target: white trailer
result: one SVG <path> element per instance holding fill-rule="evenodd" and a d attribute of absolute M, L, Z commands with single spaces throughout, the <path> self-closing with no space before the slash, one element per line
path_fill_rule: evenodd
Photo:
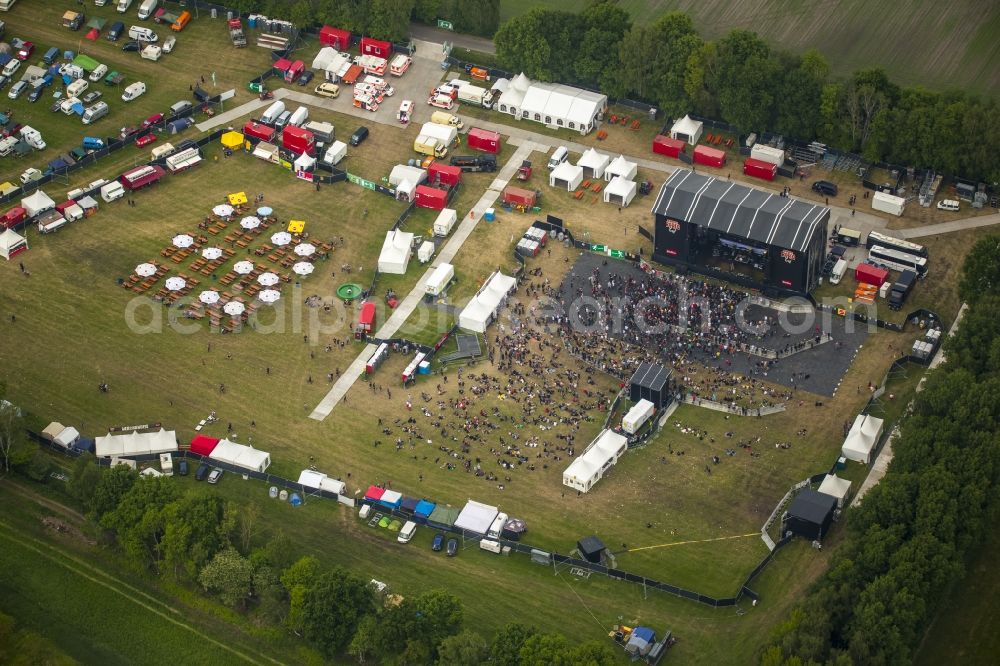
<path fill-rule="evenodd" d="M 452 264 L 442 263 L 432 272 L 427 281 L 425 288 L 425 293 L 431 296 L 438 296 L 443 292 L 454 277 L 454 268 Z"/>
<path fill-rule="evenodd" d="M 639 429 L 653 414 L 655 410 L 653 403 L 646 399 L 642 399 L 636 403 L 622 419 L 622 429 L 629 434 L 635 434 Z"/>
<path fill-rule="evenodd" d="M 288 125 L 292 125 L 300 128 L 308 119 L 309 112 L 306 106 L 299 106 L 291 116 L 288 122 Z"/>
<path fill-rule="evenodd" d="M 457 221 L 457 213 L 455 209 L 443 208 L 440 212 L 433 225 L 433 235 L 440 237 L 444 237 L 448 235 Z"/>
<path fill-rule="evenodd" d="M 843 259 L 839 259 L 836 263 L 831 271 L 830 283 L 836 285 L 841 281 L 847 270 L 848 266 L 848 262 Z"/>
<path fill-rule="evenodd" d="M 871 199 L 871 205 L 873 209 L 900 217 L 903 213 L 906 199 L 883 192 L 876 192 Z"/>
<path fill-rule="evenodd" d="M 325 153 L 322 159 L 323 162 L 332 166 L 336 165 L 346 156 L 347 150 L 347 145 L 340 141 L 335 141 Z"/>
<path fill-rule="evenodd" d="M 199 163 L 202 159 L 198 147 L 192 147 L 166 157 L 166 165 L 171 172 L 178 172 L 192 167 Z"/>

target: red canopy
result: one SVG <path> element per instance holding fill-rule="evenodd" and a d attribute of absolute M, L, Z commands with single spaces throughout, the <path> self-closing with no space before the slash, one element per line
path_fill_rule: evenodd
<path fill-rule="evenodd" d="M 214 449 L 220 440 L 216 438 L 209 437 L 204 435 L 198 434 L 193 437 L 191 441 L 190 448 L 191 452 L 201 455 L 206 456 L 210 456 Z"/>
<path fill-rule="evenodd" d="M 365 494 L 365 499 L 372 500 L 379 500 L 384 495 L 385 490 L 377 486 L 372 485 L 368 489 Z"/>
<path fill-rule="evenodd" d="M 93 41 L 97 40 L 100 34 L 100 30 L 93 28 L 85 35 L 86 39 Z"/>
<path fill-rule="evenodd" d="M 272 66 L 274 70 L 283 73 L 291 67 L 292 63 L 291 61 L 285 58 L 281 58 L 274 62 Z"/>

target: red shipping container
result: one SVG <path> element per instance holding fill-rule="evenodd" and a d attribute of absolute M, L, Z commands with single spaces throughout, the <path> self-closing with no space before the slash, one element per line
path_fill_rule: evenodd
<path fill-rule="evenodd" d="M 26 210 L 19 206 L 15 206 L 0 216 L 0 229 L 14 228 L 18 224 L 24 220 L 27 216 Z"/>
<path fill-rule="evenodd" d="M 427 175 L 428 181 L 432 183 L 437 182 L 450 186 L 455 186 L 459 184 L 461 179 L 462 171 L 460 167 L 455 167 L 436 161 L 430 164 L 427 169 Z"/>
<path fill-rule="evenodd" d="M 55 206 L 55 210 L 61 214 L 65 214 L 66 209 L 74 205 L 75 205 L 75 201 L 71 200 L 66 201 L 61 203 Z"/>
<path fill-rule="evenodd" d="M 724 167 L 726 160 L 726 152 L 703 145 L 697 145 L 693 152 L 693 160 L 695 163 L 715 167 Z"/>
<path fill-rule="evenodd" d="M 856 268 L 856 272 L 855 277 L 857 281 L 873 285 L 879 288 L 888 278 L 890 272 L 886 269 L 879 268 L 869 264 L 861 263 Z"/>
<path fill-rule="evenodd" d="M 314 155 L 315 149 L 315 137 L 312 132 L 295 126 L 285 126 L 282 131 L 282 144 L 286 149 L 298 154 L 303 154 Z"/>
<path fill-rule="evenodd" d="M 435 210 L 441 210 L 447 206 L 447 191 L 423 185 L 418 185 L 415 190 L 415 202 L 416 206 Z"/>
<path fill-rule="evenodd" d="M 363 55 L 372 55 L 387 59 L 391 57 L 392 53 L 392 44 L 387 41 L 378 40 L 368 37 L 362 37 L 360 44 L 360 50 Z"/>
<path fill-rule="evenodd" d="M 665 155 L 669 157 L 678 158 L 680 153 L 685 151 L 687 145 L 685 141 L 673 138 L 663 135 L 657 135 L 653 141 L 652 149 L 654 153 Z"/>
<path fill-rule="evenodd" d="M 319 34 L 319 40 L 321 44 L 343 51 L 349 49 L 351 42 L 351 33 L 346 30 L 324 25 Z"/>
<path fill-rule="evenodd" d="M 499 133 L 478 128 L 471 128 L 467 136 L 467 143 L 470 148 L 494 154 L 498 153 L 501 149 L 501 138 Z"/>
<path fill-rule="evenodd" d="M 536 200 L 536 192 L 516 187 L 511 186 L 506 188 L 503 192 L 502 200 L 504 204 L 519 205 L 528 208 L 534 207 Z"/>
<path fill-rule="evenodd" d="M 743 168 L 744 175 L 760 178 L 769 181 L 773 181 L 777 174 L 777 165 L 772 163 L 752 158 L 748 158 L 744 161 Z"/>
<path fill-rule="evenodd" d="M 244 135 L 262 140 L 268 142 L 273 142 L 276 131 L 273 127 L 250 121 L 244 125 L 243 131 Z"/>

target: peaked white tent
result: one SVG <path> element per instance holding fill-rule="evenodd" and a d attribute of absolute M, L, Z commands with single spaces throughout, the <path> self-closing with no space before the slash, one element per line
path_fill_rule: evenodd
<path fill-rule="evenodd" d="M 295 161 L 293 165 L 295 171 L 311 171 L 314 167 L 316 162 L 315 158 L 303 152 Z"/>
<path fill-rule="evenodd" d="M 21 205 L 25 210 L 29 217 L 33 217 L 40 213 L 55 208 L 55 202 L 41 190 L 37 191 L 21 200 Z"/>
<path fill-rule="evenodd" d="M 834 474 L 833 475 L 827 474 L 818 489 L 818 492 L 831 496 L 837 499 L 837 504 L 838 508 L 843 508 L 850 491 L 851 485 L 851 481 L 839 477 Z"/>
<path fill-rule="evenodd" d="M 405 181 L 409 181 L 415 185 L 425 182 L 427 177 L 427 171 L 421 168 L 405 165 L 395 165 L 391 171 L 389 177 L 389 185 L 394 187 Z"/>
<path fill-rule="evenodd" d="M 327 46 L 320 49 L 312 62 L 311 70 L 326 70 L 331 63 L 336 59 L 339 54 L 337 50 L 332 47 Z"/>
<path fill-rule="evenodd" d="M 179 450 L 175 431 L 160 430 L 155 432 L 141 433 L 135 431 L 125 434 L 112 434 L 95 438 L 95 452 L 98 457 L 136 456 L 172 452 Z"/>
<path fill-rule="evenodd" d="M 692 146 L 698 143 L 703 131 L 703 122 L 695 120 L 686 115 L 684 117 L 675 121 L 670 131 L 671 138 L 685 141 Z"/>
<path fill-rule="evenodd" d="M 634 180 L 637 173 L 637 164 L 626 159 L 623 155 L 619 155 L 605 170 L 604 177 L 606 181 L 612 181 L 617 175 L 627 180 Z"/>
<path fill-rule="evenodd" d="M 842 446 L 842 454 L 845 458 L 866 464 L 870 462 L 871 452 L 878 442 L 883 430 L 884 423 L 883 419 L 860 413 L 856 418 Z"/>
<path fill-rule="evenodd" d="M 530 86 L 531 82 L 526 75 L 522 72 L 511 79 L 506 89 L 502 92 L 501 96 L 496 105 L 496 109 L 503 113 L 507 113 L 516 117 L 520 117 L 520 110 L 525 94 Z"/>
<path fill-rule="evenodd" d="M 401 201 L 412 202 L 415 197 L 415 190 L 417 185 L 411 181 L 407 180 L 404 180 L 395 186 L 395 197 L 397 201 Z"/>
<path fill-rule="evenodd" d="M 221 439 L 212 451 L 209 458 L 223 462 L 252 471 L 264 472 L 270 464 L 270 457 L 268 453 L 249 446 L 238 444 L 226 439 Z"/>
<path fill-rule="evenodd" d="M 410 256 L 414 237 L 413 233 L 396 230 L 391 230 L 387 233 L 378 261 L 378 270 L 383 273 L 394 274 L 405 274 Z"/>
<path fill-rule="evenodd" d="M 0 256 L 9 261 L 13 256 L 27 248 L 27 243 L 24 237 L 10 229 L 5 229 L 0 235 Z"/>
<path fill-rule="evenodd" d="M 509 295 L 516 287 L 516 279 L 496 271 L 463 309 L 459 315 L 458 327 L 474 332 L 483 333 Z"/>
<path fill-rule="evenodd" d="M 569 191 L 573 191 L 579 186 L 583 179 L 583 168 L 566 161 L 559 164 L 550 174 L 550 187 L 564 187 Z"/>
<path fill-rule="evenodd" d="M 327 474 L 313 470 L 303 470 L 298 479 L 298 483 L 307 488 L 326 491 L 340 495 L 344 494 L 346 488 L 346 484 L 335 479 L 330 478 Z"/>
<path fill-rule="evenodd" d="M 610 162 L 610 156 L 599 152 L 593 148 L 589 148 L 581 157 L 576 165 L 583 169 L 585 178 L 602 178 L 605 170 Z"/>
<path fill-rule="evenodd" d="M 537 82 L 532 82 L 522 72 L 512 79 L 494 107 L 501 112 L 511 114 L 516 118 L 533 120 L 554 128 L 566 128 L 578 131 L 582 134 L 590 132 L 607 109 L 608 99 L 605 95 L 561 84 Z"/>
<path fill-rule="evenodd" d="M 581 492 L 588 492 L 610 467 L 614 465 L 627 449 L 627 437 L 606 429 L 601 432 L 588 446 L 584 453 L 576 458 L 563 472 L 563 484 Z"/>
<path fill-rule="evenodd" d="M 460 513 L 454 524 L 455 527 L 479 535 L 485 535 L 496 518 L 499 512 L 498 508 L 471 500 L 470 499 Z"/>
<path fill-rule="evenodd" d="M 612 203 L 621 206 L 628 206 L 637 193 L 637 184 L 633 181 L 617 176 L 608 185 L 604 191 L 604 203 Z"/>

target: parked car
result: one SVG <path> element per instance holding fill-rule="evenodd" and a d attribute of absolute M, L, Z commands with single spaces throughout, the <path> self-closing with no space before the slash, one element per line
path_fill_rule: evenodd
<path fill-rule="evenodd" d="M 32 103 L 36 102 L 40 98 L 44 91 L 46 87 L 42 86 L 32 90 L 30 94 L 28 95 L 27 100 Z"/>
<path fill-rule="evenodd" d="M 10 81 L 10 77 L 6 76 L 1 73 L 0 74 L 0 88 L 2 88 Z"/>
<path fill-rule="evenodd" d="M 174 49 L 176 42 L 176 36 L 170 36 L 165 39 L 163 43 L 162 48 L 163 53 L 170 53 Z"/>
<path fill-rule="evenodd" d="M 136 139 L 135 144 L 136 147 L 143 147 L 149 145 L 157 140 L 157 136 L 153 133 L 149 133 Z"/>
<path fill-rule="evenodd" d="M 454 557 L 457 553 L 458 547 L 458 543 L 456 539 L 452 538 L 448 540 L 447 545 L 446 553 L 448 557 Z"/>
<path fill-rule="evenodd" d="M 187 460 L 181 459 L 178 464 L 178 475 L 183 476 L 188 476 L 189 468 Z"/>
<path fill-rule="evenodd" d="M 324 97 L 335 98 L 339 96 L 339 86 L 333 83 L 325 82 L 317 86 L 314 90 L 316 94 Z"/>
<path fill-rule="evenodd" d="M 150 116 L 143 121 L 141 125 L 142 129 L 144 129 L 162 122 L 164 117 L 162 113 L 157 113 Z"/>
<path fill-rule="evenodd" d="M 29 41 L 25 41 L 15 38 L 11 42 L 15 57 L 22 61 L 29 59 L 35 48 L 35 45 Z"/>
<path fill-rule="evenodd" d="M 100 91 L 90 91 L 81 98 L 81 102 L 86 105 L 90 105 L 93 101 L 94 102 L 101 98 L 103 93 Z"/>
<path fill-rule="evenodd" d="M 141 46 L 139 42 L 135 40 L 131 40 L 125 43 L 124 43 L 121 49 L 124 52 L 136 52 L 140 51 Z"/>
<path fill-rule="evenodd" d="M 362 126 L 357 129 L 351 136 L 349 142 L 351 146 L 356 147 L 360 145 L 369 135 L 369 131 L 367 127 Z"/>
<path fill-rule="evenodd" d="M 138 133 L 139 129 L 131 126 L 127 126 L 120 129 L 119 138 L 123 140 L 129 136 Z"/>
<path fill-rule="evenodd" d="M 208 477 L 208 483 L 213 484 L 217 484 L 223 475 L 224 474 L 224 470 L 220 468 L 216 468 L 211 471 Z"/>
<path fill-rule="evenodd" d="M 432 544 L 432 551 L 436 552 L 440 552 L 442 549 L 444 541 L 444 534 L 439 532 L 433 537 Z"/>
<path fill-rule="evenodd" d="M 5 77 L 11 77 L 17 72 L 21 65 L 21 61 L 15 59 L 9 61 L 3 68 L 2 72 Z"/>
<path fill-rule="evenodd" d="M 817 180 L 812 185 L 812 190 L 818 193 L 828 196 L 836 196 L 838 193 L 838 186 L 834 183 L 824 180 Z"/>
<path fill-rule="evenodd" d="M 297 84 L 300 86 L 304 86 L 310 83 L 315 76 L 314 72 L 310 70 L 307 70 L 298 77 Z"/>
<path fill-rule="evenodd" d="M 107 39 L 112 42 L 116 41 L 120 38 L 123 33 L 125 29 L 124 23 L 120 21 L 113 23 L 107 34 Z"/>
<path fill-rule="evenodd" d="M 25 81 L 22 80 L 17 82 L 13 85 L 8 93 L 9 99 L 15 100 L 19 98 L 27 89 L 29 84 Z"/>
<path fill-rule="evenodd" d="M 206 477 L 211 469 L 210 465 L 208 463 L 202 462 L 196 471 L 195 476 L 195 481 L 203 481 Z"/>

